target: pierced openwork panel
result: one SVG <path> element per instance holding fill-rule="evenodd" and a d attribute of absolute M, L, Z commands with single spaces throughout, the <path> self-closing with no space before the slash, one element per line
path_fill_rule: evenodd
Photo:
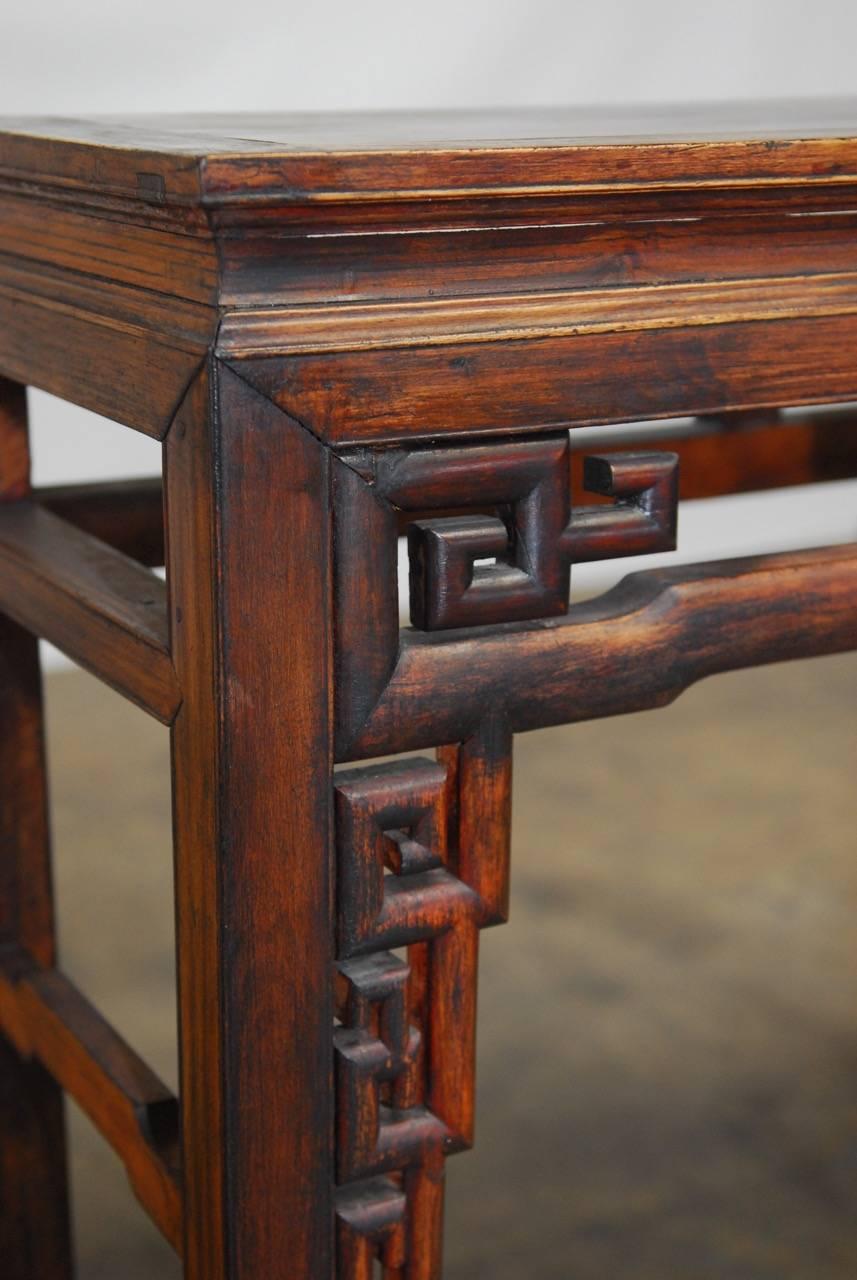
<path fill-rule="evenodd" d="M 473 1135 L 476 978 L 479 928 L 504 918 L 508 891 L 508 827 L 511 756 L 509 737 L 503 726 L 487 721 L 481 732 L 460 748 L 443 748 L 438 761 L 422 758 L 343 772 L 336 776 L 338 903 L 337 1027 L 334 1034 L 337 1104 L 338 1243 L 340 1280 L 359 1280 L 375 1258 L 394 1276 L 430 1278 L 439 1275 L 444 1157 L 471 1144 Z"/>
<path fill-rule="evenodd" d="M 355 454 L 340 460 L 335 471 L 336 598 L 338 699 L 337 752 L 340 760 L 377 753 L 360 735 L 396 672 L 415 647 L 443 646 L 446 632 L 552 620 L 562 623 L 567 616 L 572 563 L 662 551 L 676 546 L 677 459 L 675 454 L 630 452 L 587 458 L 583 475 L 587 489 L 613 502 L 571 509 L 569 434 L 557 432 L 526 438 Z M 400 637 L 396 573 L 398 531 L 408 532 L 412 635 Z M 468 737 L 474 722 L 455 729 L 454 738 Z"/>
<path fill-rule="evenodd" d="M 447 735 L 433 732 L 429 707 L 418 746 L 457 742 L 437 749 L 437 759 L 410 759 L 336 774 L 338 1021 L 334 1036 L 337 1107 L 338 1263 L 340 1280 L 367 1280 L 376 1264 L 396 1280 L 432 1280 L 440 1274 L 443 1161 L 472 1142 L 478 930 L 507 918 L 512 726 L 496 696 L 486 696 Z M 415 645 L 440 654 L 454 636 L 473 646 L 474 658 L 489 636 L 566 618 L 571 562 L 669 548 L 675 543 L 676 458 L 669 454 L 625 454 L 587 459 L 585 486 L 611 502 L 571 511 L 569 434 L 555 433 L 527 438 L 354 455 L 337 463 L 335 517 L 339 758 L 354 757 L 361 728 L 384 701 Z M 396 577 L 397 536 L 404 529 L 409 540 L 411 633 L 400 634 Z M 437 692 L 449 706 L 464 706 L 466 680 Z M 402 718 L 394 711 L 397 727 L 384 746 L 401 750 Z"/>

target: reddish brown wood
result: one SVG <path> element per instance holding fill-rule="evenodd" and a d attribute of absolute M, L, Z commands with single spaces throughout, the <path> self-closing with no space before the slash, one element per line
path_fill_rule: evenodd
<path fill-rule="evenodd" d="M 857 474 L 854 407 L 778 421 L 780 408 L 857 400 L 852 350 L 857 332 L 857 107 L 838 103 L 685 112 L 680 127 L 657 112 L 328 118 L 11 122 L 0 134 L 0 605 L 18 620 L 0 620 L 1 761 L 13 798 L 2 806 L 1 941 L 13 972 L 0 989 L 0 1026 L 81 1098 L 124 1155 L 145 1205 L 181 1248 L 189 1280 L 400 1280 L 438 1280 L 441 1271 L 444 1157 L 472 1140 L 477 937 L 507 914 L 512 732 L 663 704 L 694 680 L 719 670 L 857 646 L 855 550 L 838 548 L 635 576 L 601 600 L 566 613 L 569 562 L 669 548 L 675 539 L 675 451 L 681 456 L 685 499 Z M 181 1064 L 182 1205 L 175 1192 L 172 1103 L 54 972 L 35 641 L 19 624 L 41 631 L 172 726 Z M 9 1053 L 0 1061 L 4 1228 L 20 1258 L 15 1276 L 67 1280 L 58 1093 L 41 1066 Z M 166 441 L 166 546 L 158 485 L 87 486 L 29 495 L 22 384 L 25 380 Z M 412 539 L 412 628 L 399 635 L 396 533 Z M 333 761 L 438 746 L 438 758 L 333 773 Z M 567 430 L 612 423 L 592 444 L 584 495 Z M 169 592 L 126 556 L 168 566 Z M 666 416 L 682 422 L 629 435 L 626 422 Z"/>
<path fill-rule="evenodd" d="M 698 331 L 681 326 L 515 340 L 515 316 L 494 323 L 504 339 L 474 343 L 455 335 L 448 345 L 416 344 L 408 349 L 348 350 L 330 355 L 280 356 L 240 362 L 243 371 L 260 390 L 334 446 L 436 438 L 469 432 L 489 434 L 660 417 L 708 414 L 720 411 L 849 400 L 855 395 L 849 352 L 857 338 L 856 297 L 839 316 L 812 315 L 779 322 L 771 314 L 755 319 L 703 324 Z M 681 379 L 670 375 L 681 368 Z"/>
<path fill-rule="evenodd" d="M 726 414 L 714 418 L 694 420 L 679 428 L 680 436 L 655 425 L 645 437 L 635 436 L 635 447 L 671 449 L 679 456 L 682 499 L 699 499 L 850 478 L 857 474 L 857 414 L 851 406 L 832 410 L 803 410 L 784 416 L 773 410 L 757 414 Z M 600 442 L 588 442 L 586 451 L 631 447 L 631 440 L 623 441 L 621 427 L 599 432 Z M 576 476 L 573 471 L 573 495 L 578 492 Z"/>
<path fill-rule="evenodd" d="M 102 542 L 146 566 L 162 566 L 165 560 L 164 545 L 163 488 L 160 476 L 151 478 L 43 487 L 34 491 L 34 498 L 38 504 Z"/>
<path fill-rule="evenodd" d="M 670 195 L 671 218 L 664 218 L 666 197 L 604 194 L 598 200 L 540 199 L 536 208 L 519 200 L 503 208 L 477 201 L 446 208 L 440 216 L 436 204 L 419 214 L 426 224 L 438 224 L 431 235 L 415 235 L 402 228 L 402 207 L 375 206 L 365 211 L 366 224 L 382 230 L 369 261 L 365 255 L 365 236 L 350 229 L 342 212 L 343 230 L 314 225 L 315 235 L 308 237 L 294 226 L 286 242 L 271 210 L 258 211 L 253 237 L 233 234 L 223 240 L 225 288 L 228 301 L 234 306 L 269 306 L 272 300 L 311 303 L 332 299 L 338 303 L 387 298 L 467 297 L 485 292 L 513 294 L 542 288 L 550 290 L 652 284 L 708 278 L 737 279 L 759 273 L 760 263 L 773 273 L 793 275 L 851 270 L 856 261 L 853 239 L 857 216 L 843 212 L 826 216 L 812 190 L 801 191 L 801 212 L 815 215 L 788 219 L 767 208 L 735 209 L 738 192 L 706 193 L 706 202 Z M 326 222 L 333 221 L 335 206 L 326 207 Z"/>
<path fill-rule="evenodd" d="M 177 301 L 165 309 L 162 294 L 127 288 L 86 275 L 82 277 L 66 271 L 21 264 L 0 258 L 0 359 L 7 375 L 117 420 L 159 439 L 164 435 L 187 386 L 200 365 L 217 321 L 210 309 Z M 106 237 L 111 231 L 101 226 Z"/>
<path fill-rule="evenodd" d="M 857 414 L 847 407 L 836 410 L 805 410 L 783 418 L 776 410 L 750 416 L 734 414 L 721 418 L 696 419 L 624 434 L 621 427 L 603 429 L 597 442 L 589 441 L 584 453 L 640 448 L 673 451 L 680 459 L 682 498 L 687 500 L 850 478 L 857 476 Z M 33 495 L 40 505 L 146 566 L 158 566 L 164 563 L 163 495 L 160 477 L 54 486 L 37 489 Z M 592 498 L 582 485 L 582 452 L 572 454 L 572 503 L 584 505 Z M 415 512 L 398 516 L 402 533 L 414 520 Z M 465 515 L 465 508 L 454 508 L 445 514 Z M 428 508 L 416 517 L 429 517 Z"/>
<path fill-rule="evenodd" d="M 123 1161 L 133 1189 L 154 1222 L 177 1250 L 181 1247 L 181 1202 L 178 1160 L 178 1113 L 176 1099 L 70 982 L 58 971 L 38 969 L 23 951 L 2 956 L 0 972 L 0 1025 L 24 1058 L 37 1060 L 86 1112 Z"/>
<path fill-rule="evenodd" d="M 337 1066 L 337 1161 L 340 1255 L 346 1280 L 365 1275 L 373 1254 L 383 1261 L 392 1240 L 403 1251 L 402 1276 L 431 1280 L 440 1276 L 443 1157 L 471 1144 L 473 1135 L 478 928 L 505 918 L 508 900 L 508 843 L 512 741 L 502 725 L 493 721 L 461 749 L 461 762 L 409 760 L 338 773 L 336 777 L 337 814 L 340 1019 L 334 1038 Z M 396 1171 L 403 1177 L 404 1197 L 393 1202 L 389 1186 L 378 1177 Z M 408 946 L 407 964 L 387 948 Z M 453 821 L 446 807 L 451 788 L 456 792 Z"/>
<path fill-rule="evenodd" d="M 586 456 L 595 453 L 639 450 L 674 453 L 679 459 L 682 500 L 700 499 L 852 478 L 857 474 L 857 413 L 849 406 L 838 408 L 806 409 L 783 415 L 777 410 L 727 413 L 716 417 L 690 418 L 669 423 L 657 422 L 590 429 L 581 440 L 572 433 L 572 502 L 573 508 L 593 502 L 593 495 L 583 484 L 583 463 Z M 399 534 L 406 534 L 411 522 L 438 514 L 427 509 L 420 512 L 398 512 Z M 485 515 L 497 514 L 489 505 L 477 507 L 470 505 L 445 509 L 445 515 L 465 515 L 478 509 Z"/>
<path fill-rule="evenodd" d="M 332 969 L 330 778 L 329 458 L 319 444 L 230 372 L 215 367 L 212 399 L 201 380 L 174 425 L 167 444 L 166 492 L 173 651 L 185 696 L 173 736 L 178 922 L 187 1275 L 194 1280 L 263 1276 L 276 1280 L 316 1280 L 329 1272 L 333 1260 Z"/>
<path fill-rule="evenodd" d="M 674 550 L 676 546 L 678 503 L 678 456 L 673 453 L 645 452 L 585 456 L 583 462 L 583 487 L 586 492 L 616 499 L 610 507 L 583 507 L 574 511 L 561 539 L 561 549 L 573 563 Z"/>
<path fill-rule="evenodd" d="M 37 642 L 8 617 L 0 616 L 0 917 L 0 956 L 21 948 L 38 964 L 51 965 L 56 959 L 46 787 L 41 678 Z M 0 1034 L 0 1256 L 7 1280 L 71 1280 L 72 1267 L 62 1092 L 39 1063 L 21 1060 L 4 1035 Z M 24 496 L 29 489 L 29 453 L 24 389 L 0 379 L 0 503 Z"/>
<path fill-rule="evenodd" d="M 184 696 L 172 729 L 173 809 L 179 1052 L 184 1213 L 184 1263 L 187 1276 L 225 1280 L 228 1275 L 226 1205 L 224 1082 L 225 1034 L 221 1013 L 222 920 L 219 878 L 220 832 L 216 800 L 221 763 L 218 733 L 219 706 L 214 694 L 218 656 L 218 634 L 213 586 L 216 579 L 212 439 L 209 424 L 211 385 L 207 373 L 195 382 L 173 423 L 165 450 L 166 527 L 171 649 Z"/>
<path fill-rule="evenodd" d="M 455 788 L 453 816 L 450 825 L 455 863 L 459 877 L 473 888 L 483 905 L 482 925 L 500 923 L 508 919 L 509 905 L 512 774 L 512 733 L 503 715 L 489 715 L 474 734 L 468 738 L 456 749 L 442 748 L 438 753 L 439 762 L 446 765 L 449 783 Z"/>
<path fill-rule="evenodd" d="M 404 1226 L 406 1203 L 405 1194 L 397 1183 L 386 1177 L 366 1181 L 339 1193 L 337 1200 L 337 1280 L 372 1280 L 376 1273 L 376 1255 L 388 1273 L 396 1274 L 404 1264 L 407 1256 Z"/>
<path fill-rule="evenodd" d="M 853 182 L 857 176 L 857 147 L 853 140 L 853 104 L 847 99 L 812 102 L 721 103 L 675 108 L 653 106 L 536 108 L 530 110 L 292 115 L 116 117 L 97 120 L 8 119 L 3 137 L 3 169 L 39 181 L 99 194 L 116 192 L 152 201 L 203 195 L 209 204 L 249 201 L 299 193 L 307 200 L 405 198 L 414 193 L 449 196 L 478 191 L 489 198 L 512 189 L 579 190 L 607 185 L 624 189 L 644 187 L 786 183 L 796 185 Z"/>
<path fill-rule="evenodd" d="M 169 653 L 165 589 L 162 581 L 142 566 L 29 501 L 6 504 L 0 511 L 0 606 L 24 626 L 56 644 L 71 657 L 166 724 L 175 716 L 181 695 Z"/>
<path fill-rule="evenodd" d="M 438 639 L 421 633 L 404 634 L 395 671 L 365 725 L 339 745 L 344 758 L 364 758 L 399 750 L 420 749 L 439 739 L 453 741 L 469 736 L 490 706 L 506 715 L 514 732 L 666 705 L 693 682 L 714 673 L 783 660 L 845 651 L 857 646 L 857 617 L 853 605 L 857 576 L 857 551 L 848 546 L 711 563 L 632 574 L 603 598 L 580 606 L 561 619 L 546 619 L 536 626 L 464 631 Z"/>
<path fill-rule="evenodd" d="M 24 497 L 30 492 L 30 474 L 29 436 L 27 420 L 26 390 L 24 386 L 0 376 L 0 442 L 2 446 L 0 453 L 0 500 L 7 502 Z"/>
<path fill-rule="evenodd" d="M 446 517 L 415 522 L 408 531 L 411 566 L 411 614 L 414 625 L 428 630 L 545 616 L 565 611 L 568 592 L 568 568 L 562 549 L 563 531 L 569 517 L 567 436 L 558 435 L 497 446 L 464 446 L 452 449 L 384 453 L 378 460 L 375 489 L 401 510 L 460 505 L 478 494 L 479 500 L 505 512 L 505 520 L 498 517 Z M 480 568 L 478 562 L 487 558 L 493 562 Z"/>

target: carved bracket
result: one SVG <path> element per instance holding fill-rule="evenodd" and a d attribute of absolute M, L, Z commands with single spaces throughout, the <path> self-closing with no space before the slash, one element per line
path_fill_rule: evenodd
<path fill-rule="evenodd" d="M 586 507 L 571 513 L 569 498 L 569 443 L 567 434 L 487 447 L 482 444 L 396 455 L 381 462 L 377 479 L 380 490 L 398 509 L 471 506 L 482 513 L 445 515 L 412 521 L 408 528 L 411 622 L 418 630 L 436 630 L 554 616 L 567 611 L 570 563 L 675 549 L 678 458 L 671 453 L 627 453 L 590 457 L 583 463 L 586 490 L 617 499 L 613 505 Z M 496 514 L 485 513 L 485 506 L 495 507 Z"/>
<path fill-rule="evenodd" d="M 595 455 L 584 458 L 584 487 L 587 492 L 615 498 L 612 505 L 584 507 L 574 512 L 561 540 L 562 550 L 572 564 L 675 550 L 676 545 L 678 502 L 678 454 L 662 452 L 623 452 L 610 455 Z"/>
<path fill-rule="evenodd" d="M 669 550 L 676 546 L 677 456 L 670 453 L 626 453 L 592 457 L 585 461 L 585 486 L 613 502 L 570 510 L 570 434 L 558 432 L 521 439 L 362 453 L 337 464 L 335 509 L 338 719 L 338 753 L 341 759 L 388 683 L 400 652 L 396 566 L 397 531 L 407 529 L 410 561 L 410 604 L 414 635 L 566 617 L 572 562 Z"/>
<path fill-rule="evenodd" d="M 459 749 L 444 748 L 441 763 L 421 758 L 344 772 L 336 775 L 339 963 L 337 969 L 338 1024 L 334 1033 L 336 1071 L 339 1276 L 342 1280 L 362 1279 L 373 1259 L 400 1270 L 403 1280 L 439 1275 L 444 1157 L 472 1143 L 475 1058 L 475 1013 L 478 929 L 501 918 L 507 896 L 510 739 L 502 726 L 488 722 L 479 736 Z M 407 960 L 391 953 L 390 947 L 407 948 Z M 493 810 L 483 822 L 485 803 Z"/>

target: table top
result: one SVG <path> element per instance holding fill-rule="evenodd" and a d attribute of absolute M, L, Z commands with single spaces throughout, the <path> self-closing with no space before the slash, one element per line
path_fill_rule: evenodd
<path fill-rule="evenodd" d="M 596 189 L 854 182 L 857 178 L 857 99 L 660 106 L 384 113 L 125 116 L 82 119 L 49 117 L 0 119 L 0 179 L 57 186 L 84 187 L 148 200 L 223 203 L 278 199 L 329 200 L 462 195 L 492 192 L 563 193 Z"/>

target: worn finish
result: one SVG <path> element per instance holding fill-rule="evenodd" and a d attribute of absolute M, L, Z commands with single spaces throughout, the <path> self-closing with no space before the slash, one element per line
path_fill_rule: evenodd
<path fill-rule="evenodd" d="M 41 970 L 23 950 L 4 954 L 0 974 L 0 1026 L 26 1060 L 37 1060 L 84 1110 L 124 1161 L 133 1190 L 150 1216 L 176 1250 L 181 1248 L 181 1202 L 178 1178 L 178 1118 L 176 1098 L 63 975 L 55 970 Z"/>
<path fill-rule="evenodd" d="M 511 773 L 511 737 L 489 721 L 463 749 L 467 766 L 417 759 L 340 773 L 336 776 L 338 867 L 338 974 L 340 1026 L 334 1036 L 337 1071 L 337 1198 L 341 1280 L 359 1280 L 365 1273 L 367 1241 L 388 1267 L 400 1267 L 407 1276 L 428 1280 L 441 1274 L 440 1236 L 443 1157 L 469 1146 L 473 1141 L 478 928 L 503 918 L 508 897 L 508 825 Z M 393 1198 L 397 1182 L 380 1176 L 398 1172 L 404 1196 Z M 384 1207 L 384 1233 L 378 1231 L 379 1198 Z M 408 947 L 407 963 L 389 949 Z M 452 787 L 458 789 L 451 812 L 447 805 Z"/>
<path fill-rule="evenodd" d="M 0 131 L 0 693 L 3 706 L 0 898 L 0 1114 L 3 1246 L 15 1280 L 69 1280 L 59 1083 L 78 1100 L 123 1160 L 138 1198 L 178 1251 L 189 1280 L 384 1280 L 440 1280 L 445 1158 L 473 1142 L 478 930 L 508 918 L 513 732 L 664 705 L 694 681 L 722 670 L 857 647 L 856 548 L 828 548 L 632 575 L 602 599 L 568 609 L 575 564 L 674 548 L 680 500 L 857 475 L 857 378 L 851 353 L 857 333 L 857 105 L 838 103 L 662 112 L 553 113 L 8 122 Z M 181 1095 L 176 1100 L 56 968 L 53 946 L 36 632 L 171 727 Z M 164 484 L 157 479 L 30 491 L 24 383 L 44 388 L 164 441 Z M 411 627 L 399 628 L 398 537 L 409 539 Z M 340 762 L 429 748 L 436 757 L 333 770 Z M 166 564 L 167 587 L 147 567 Z"/>
<path fill-rule="evenodd" d="M 51 486 L 35 490 L 34 499 L 43 507 L 146 567 L 163 566 L 165 560 L 163 504 L 163 489 L 160 476 L 139 479 Z"/>
<path fill-rule="evenodd" d="M 167 635 L 166 596 L 163 582 L 145 568 L 32 502 L 20 501 L 0 508 L 0 606 L 20 623 L 53 643 L 165 723 L 171 722 L 180 701 L 180 692 L 170 658 Z"/>
<path fill-rule="evenodd" d="M 172 430 L 167 449 L 167 553 L 173 652 L 185 697 L 173 733 L 183 1124 L 186 1158 L 186 1273 L 198 1277 L 253 1275 L 313 1280 L 333 1252 L 331 1062 L 332 994 L 328 980 L 333 953 L 330 907 L 329 809 L 330 737 L 328 458 L 321 446 L 229 371 L 217 368 L 194 388 Z"/>
<path fill-rule="evenodd" d="M 0 616 L 0 885 L 0 957 L 22 950 L 36 963 L 50 967 L 56 960 L 41 679 L 37 640 L 9 617 Z M 71 1280 L 72 1271 L 63 1098 L 59 1086 L 39 1062 L 18 1055 L 0 1018 L 0 1253 L 9 1280 Z M 29 438 L 24 388 L 0 378 L 0 510 L 27 496 L 30 485 Z"/>

